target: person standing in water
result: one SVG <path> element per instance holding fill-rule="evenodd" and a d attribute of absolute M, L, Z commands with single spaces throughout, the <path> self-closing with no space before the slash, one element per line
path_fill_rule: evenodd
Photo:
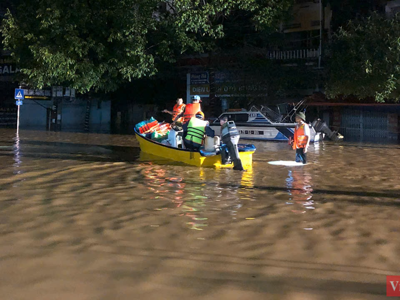
<path fill-rule="evenodd" d="M 306 153 L 307 153 L 310 141 L 310 130 L 309 125 L 305 123 L 306 117 L 304 113 L 300 112 L 296 114 L 296 125 L 294 133 L 293 145 L 292 146 L 295 151 L 296 149 L 296 156 L 295 158 L 296 162 L 301 162 L 305 165 L 307 161 L 307 157 Z"/>
<path fill-rule="evenodd" d="M 222 153 L 227 150 L 231 158 L 234 165 L 233 170 L 239 170 L 244 171 L 242 164 L 239 154 L 238 147 L 238 142 L 240 138 L 239 132 L 236 127 L 234 121 L 228 121 L 228 116 L 224 116 L 220 119 L 221 131 L 221 139 L 223 144 L 225 144 L 227 149 L 222 149 Z"/>

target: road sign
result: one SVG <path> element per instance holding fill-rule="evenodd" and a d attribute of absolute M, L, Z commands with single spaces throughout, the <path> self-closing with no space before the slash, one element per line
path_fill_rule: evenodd
<path fill-rule="evenodd" d="M 24 90 L 22 89 L 15 89 L 15 98 L 16 100 L 20 100 L 24 99 Z"/>
<path fill-rule="evenodd" d="M 23 101 L 21 100 L 17 100 L 16 103 L 17 106 L 23 105 Z"/>

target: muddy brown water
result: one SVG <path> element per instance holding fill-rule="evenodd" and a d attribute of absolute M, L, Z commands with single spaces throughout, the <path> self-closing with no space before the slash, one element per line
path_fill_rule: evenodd
<path fill-rule="evenodd" d="M 95 299 L 385 299 L 387 275 L 400 275 L 400 212 L 400 145 L 333 143 L 326 142 L 311 146 L 308 155 L 309 165 L 298 167 L 272 166 L 267 161 L 294 159 L 294 154 L 285 143 L 256 142 L 257 149 L 252 169 L 245 172 L 196 168 L 142 155 L 134 136 L 85 133 L 50 132 L 21 130 L 17 138 L 15 130 L 1 129 L 0 137 L 0 299 Z"/>

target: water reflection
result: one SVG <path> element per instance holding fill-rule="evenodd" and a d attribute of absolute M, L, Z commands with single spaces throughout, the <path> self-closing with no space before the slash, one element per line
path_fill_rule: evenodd
<path fill-rule="evenodd" d="M 14 139 L 14 145 L 13 149 L 14 157 L 13 156 L 14 162 L 14 174 L 19 174 L 21 173 L 20 166 L 22 162 L 21 160 L 20 145 L 20 141 L 19 132 L 17 129 L 16 135 Z"/>
<path fill-rule="evenodd" d="M 153 162 L 144 162 L 139 165 L 142 179 L 141 183 L 148 191 L 142 199 L 159 201 L 154 209 L 160 211 L 169 209 L 176 210 L 179 216 L 190 219 L 185 222 L 188 228 L 195 230 L 202 230 L 209 226 L 209 216 L 218 212 L 220 215 L 216 222 L 221 223 L 228 223 L 237 218 L 237 214 L 243 205 L 243 201 L 255 201 L 253 186 L 254 185 L 253 170 L 250 169 L 245 172 L 239 172 L 225 169 L 219 170 L 208 168 L 196 168 L 185 166 L 170 166 L 166 164 L 160 164 Z M 225 188 L 229 183 L 229 189 Z"/>
<path fill-rule="evenodd" d="M 252 189 L 254 186 L 254 177 L 253 170 L 252 168 L 248 168 L 246 171 L 241 173 L 241 185 L 246 188 Z"/>
<path fill-rule="evenodd" d="M 286 204 L 294 205 L 294 208 L 291 210 L 295 213 L 305 213 L 309 210 L 315 209 L 314 205 L 314 201 L 312 199 L 313 195 L 312 194 L 313 190 L 312 185 L 312 178 L 311 174 L 307 171 L 305 167 L 301 166 L 302 167 L 296 167 L 288 171 L 288 176 L 286 180 L 286 184 L 288 189 L 289 196 L 289 200 Z"/>

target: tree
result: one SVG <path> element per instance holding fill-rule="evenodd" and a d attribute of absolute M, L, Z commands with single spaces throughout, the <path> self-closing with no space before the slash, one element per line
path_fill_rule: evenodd
<path fill-rule="evenodd" d="M 113 91 L 122 83 L 133 79 L 153 76 L 157 71 L 161 63 L 174 62 L 177 56 L 186 52 L 202 52 L 213 47 L 214 41 L 224 36 L 224 20 L 238 10 L 245 11 L 251 15 L 252 26 L 260 29 L 279 23 L 282 15 L 290 6 L 293 0 L 116 0 L 19 0 L 20 4 L 12 14 L 9 10 L 2 26 L 3 41 L 5 48 L 12 51 L 12 55 L 21 70 L 21 80 L 34 87 L 40 88 L 53 85 L 68 85 L 80 92 L 95 91 Z"/>
<path fill-rule="evenodd" d="M 400 67 L 399 63 L 400 59 L 400 15 L 390 18 L 374 13 L 371 16 L 360 21 L 352 21 L 348 23 L 346 27 L 342 27 L 334 37 L 331 49 L 331 58 L 329 59 L 328 74 L 328 79 L 326 87 L 327 95 L 331 97 L 352 95 L 362 99 L 370 97 L 374 97 L 377 102 L 384 102 L 390 99 L 397 101 L 400 99 Z"/>

